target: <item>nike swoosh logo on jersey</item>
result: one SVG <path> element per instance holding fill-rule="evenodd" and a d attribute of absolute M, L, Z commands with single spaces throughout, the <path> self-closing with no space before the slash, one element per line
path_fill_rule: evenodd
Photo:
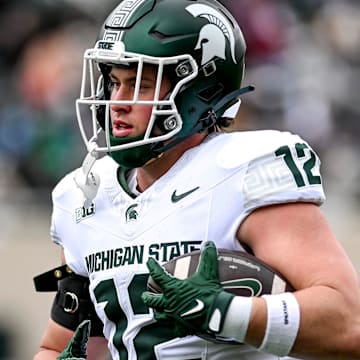
<path fill-rule="evenodd" d="M 172 193 L 171 200 L 174 204 L 175 203 L 179 201 L 186 197 L 195 191 L 199 189 L 199 186 L 197 186 L 197 187 L 190 190 L 186 192 L 179 194 L 176 193 L 177 190 L 176 190 Z"/>
<path fill-rule="evenodd" d="M 201 300 L 197 299 L 195 299 L 197 303 L 194 307 L 187 311 L 179 315 L 182 317 L 188 316 L 194 314 L 203 310 L 204 308 L 204 304 Z"/>

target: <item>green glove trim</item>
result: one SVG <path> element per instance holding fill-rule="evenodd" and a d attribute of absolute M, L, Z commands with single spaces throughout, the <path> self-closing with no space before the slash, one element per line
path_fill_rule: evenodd
<path fill-rule="evenodd" d="M 208 325 L 210 332 L 217 334 L 222 331 L 226 313 L 230 304 L 234 297 L 234 295 L 224 291 L 219 293 L 215 300 L 213 305 L 212 312 Z"/>

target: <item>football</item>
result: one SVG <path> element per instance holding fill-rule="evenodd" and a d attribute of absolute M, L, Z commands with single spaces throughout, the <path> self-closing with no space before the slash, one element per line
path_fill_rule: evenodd
<path fill-rule="evenodd" d="M 254 256 L 242 251 L 235 251 L 224 249 L 218 249 L 218 270 L 219 278 L 224 290 L 239 296 L 260 296 L 266 294 L 276 294 L 294 291 L 293 287 L 284 277 L 262 261 Z M 187 254 L 177 257 L 162 265 L 169 273 L 180 279 L 185 279 L 192 275 L 196 270 L 199 261 L 200 251 L 194 251 Z M 148 290 L 154 293 L 161 293 L 161 289 L 149 275 L 147 284 Z"/>

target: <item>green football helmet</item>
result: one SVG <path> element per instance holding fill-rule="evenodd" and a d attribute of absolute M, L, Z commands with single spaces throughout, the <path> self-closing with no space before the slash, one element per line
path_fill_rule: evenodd
<path fill-rule="evenodd" d="M 196 133 L 214 126 L 228 108 L 239 102 L 239 95 L 247 91 L 240 88 L 244 72 L 244 58 L 246 46 L 242 33 L 236 21 L 223 5 L 215 0 L 122 0 L 104 22 L 95 47 L 85 50 L 83 75 L 80 98 L 76 102 L 77 116 L 81 133 L 89 152 L 98 153 L 108 153 L 121 165 L 128 168 L 140 167 L 176 144 Z M 117 138 L 113 137 L 110 115 L 110 105 L 119 103 L 128 105 L 145 104 L 152 106 L 152 113 L 146 132 L 138 137 Z M 111 84 L 109 73 L 113 66 L 135 66 L 137 70 L 136 82 L 133 99 L 128 100 L 110 100 Z M 142 70 L 148 63 L 157 68 L 157 77 L 154 99 L 145 101 L 139 100 L 139 90 Z M 171 89 L 165 98 L 159 100 L 158 95 L 163 75 L 168 76 L 172 84 Z"/>

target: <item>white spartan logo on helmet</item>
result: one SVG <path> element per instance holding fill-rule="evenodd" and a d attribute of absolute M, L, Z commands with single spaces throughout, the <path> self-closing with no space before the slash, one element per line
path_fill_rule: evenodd
<path fill-rule="evenodd" d="M 202 4 L 193 4 L 186 7 L 186 10 L 194 17 L 202 17 L 208 20 L 209 24 L 205 25 L 200 31 L 198 41 L 195 48 L 196 50 L 202 48 L 202 56 L 201 65 L 205 64 L 216 56 L 225 60 L 226 38 L 230 45 L 231 53 L 234 63 L 237 63 L 235 56 L 235 40 L 231 25 L 225 16 L 208 5 Z"/>

